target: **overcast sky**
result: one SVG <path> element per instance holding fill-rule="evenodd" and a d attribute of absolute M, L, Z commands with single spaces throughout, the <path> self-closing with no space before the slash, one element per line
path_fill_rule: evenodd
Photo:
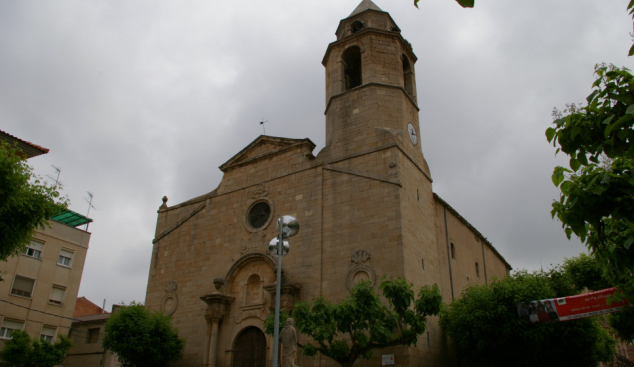
<path fill-rule="evenodd" d="M 164 194 L 170 206 L 213 190 L 221 180 L 219 166 L 264 132 L 258 122 L 264 117 L 267 135 L 311 139 L 320 151 L 325 142 L 325 91 L 322 58 L 341 19 L 349 16 L 359 0 L 179 1 L 0 1 L 0 130 L 50 149 L 49 154 L 28 161 L 40 175 L 54 175 L 51 165 L 62 167 L 61 179 L 74 211 L 87 214 L 86 191 L 95 193 L 91 241 L 79 294 L 99 304 L 106 298 L 108 304 L 144 300 L 158 207 Z M 477 0 L 475 9 L 463 9 L 452 0 L 420 0 L 418 11 L 409 0 L 375 0 L 377 5 L 392 15 L 419 58 L 415 66 L 420 112 L 422 149 L 432 172 L 434 190 L 485 235 L 515 269 L 539 269 L 585 251 L 578 239 L 567 240 L 559 223 L 550 218 L 550 204 L 559 194 L 549 179 L 554 165 L 567 163 L 564 156 L 556 158 L 544 135 L 554 106 L 583 101 L 591 90 L 593 65 L 602 62 L 633 66 L 627 55 L 633 23 L 626 10 L 627 1 L 567 0 L 496 1 Z"/>

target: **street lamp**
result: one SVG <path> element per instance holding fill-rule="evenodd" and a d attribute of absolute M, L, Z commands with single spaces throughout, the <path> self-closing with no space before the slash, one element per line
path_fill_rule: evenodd
<path fill-rule="evenodd" d="M 284 215 L 277 220 L 277 227 L 279 231 L 279 235 L 270 241 L 268 246 L 270 254 L 278 257 L 275 305 L 273 352 L 273 363 L 272 367 L 277 367 L 279 359 L 279 320 L 280 304 L 281 282 L 282 278 L 281 274 L 282 264 L 282 257 L 288 254 L 290 247 L 289 243 L 287 240 L 288 238 L 296 235 L 299 231 L 300 225 L 296 218 L 288 215 Z"/>

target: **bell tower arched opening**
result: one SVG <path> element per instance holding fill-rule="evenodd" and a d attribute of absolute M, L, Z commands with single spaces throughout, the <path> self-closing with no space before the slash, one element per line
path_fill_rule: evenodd
<path fill-rule="evenodd" d="M 362 85 L 362 73 L 361 52 L 360 48 L 356 46 L 352 46 L 344 51 L 341 59 L 343 67 L 344 75 L 344 79 L 345 91 L 350 89 Z"/>
<path fill-rule="evenodd" d="M 409 60 L 406 55 L 402 54 L 402 62 L 403 76 L 404 84 L 403 86 L 407 94 L 412 98 L 414 98 L 413 77 L 411 66 Z"/>

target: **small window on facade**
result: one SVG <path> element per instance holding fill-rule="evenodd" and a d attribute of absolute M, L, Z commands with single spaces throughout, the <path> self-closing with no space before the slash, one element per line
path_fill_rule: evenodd
<path fill-rule="evenodd" d="M 54 285 L 51 290 L 50 296 L 49 299 L 49 303 L 52 303 L 58 305 L 63 305 L 66 287 L 56 286 Z"/>
<path fill-rule="evenodd" d="M 10 339 L 11 337 L 12 332 L 18 330 L 23 330 L 24 325 L 24 321 L 14 320 L 9 320 L 5 318 L 2 323 L 2 325 L 0 329 L 0 338 L 3 339 Z"/>
<path fill-rule="evenodd" d="M 11 294 L 14 295 L 26 297 L 30 298 L 31 297 L 35 281 L 36 280 L 16 275 L 14 281 L 13 286 L 11 290 Z"/>
<path fill-rule="evenodd" d="M 40 339 L 41 341 L 45 341 L 52 344 L 56 333 L 56 328 L 57 327 L 44 325 L 41 332 Z"/>
<path fill-rule="evenodd" d="M 88 330 L 86 342 L 87 343 L 97 343 L 99 339 L 99 336 L 100 328 L 92 328 Z"/>
<path fill-rule="evenodd" d="M 413 98 L 414 94 L 413 87 L 413 76 L 409 60 L 408 60 L 407 56 L 403 55 L 402 56 L 402 60 L 404 87 L 405 90 L 408 95 Z"/>
<path fill-rule="evenodd" d="M 421 263 L 423 271 L 425 268 L 425 264 L 424 259 L 421 259 Z"/>
<path fill-rule="evenodd" d="M 476 273 L 477 277 L 480 277 L 480 271 L 478 262 L 476 262 L 475 265 Z"/>
<path fill-rule="evenodd" d="M 61 265 L 67 267 L 71 267 L 72 265 L 72 261 L 74 254 L 73 252 L 63 249 L 60 252 L 58 260 L 58 265 Z"/>
<path fill-rule="evenodd" d="M 451 258 L 454 259 L 456 258 L 456 251 L 454 243 L 451 243 L 450 250 L 451 248 Z"/>
<path fill-rule="evenodd" d="M 342 58 L 342 62 L 344 70 L 344 74 L 345 88 L 347 90 L 358 86 L 362 84 L 362 75 L 361 52 L 359 47 L 353 46 L 344 51 Z"/>
<path fill-rule="evenodd" d="M 31 242 L 25 249 L 23 253 L 24 255 L 38 259 L 41 259 L 41 255 L 43 251 L 44 245 L 44 244 L 39 242 L 33 241 L 31 241 Z"/>

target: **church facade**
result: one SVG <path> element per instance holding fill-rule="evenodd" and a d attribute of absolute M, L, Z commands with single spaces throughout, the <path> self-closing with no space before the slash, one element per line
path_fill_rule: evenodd
<path fill-rule="evenodd" d="M 296 217 L 302 225 L 299 234 L 291 239 L 291 249 L 282 261 L 282 306 L 288 314 L 297 301 L 309 301 L 321 295 L 334 302 L 342 301 L 360 279 L 371 280 L 376 286 L 382 276 L 407 278 L 417 288 L 438 283 L 445 302 L 450 302 L 467 284 L 485 284 L 495 277 L 504 277 L 512 268 L 482 235 L 432 190 L 432 177 L 420 147 L 420 135 L 414 65 L 417 59 L 392 17 L 369 0 L 363 0 L 350 16 L 342 20 L 336 32 L 337 40 L 329 45 L 322 62 L 326 70 L 326 146 L 315 156 L 313 152 L 315 145 L 308 139 L 291 139 L 262 135 L 222 165 L 223 178 L 215 191 L 173 206 L 167 206 L 167 197 L 159 209 L 145 305 L 170 315 L 181 336 L 187 339 L 182 366 L 270 367 L 272 363 L 272 338 L 263 333 L 263 323 L 274 305 L 276 260 L 266 252 L 269 240 L 277 235 L 276 218 L 288 214 Z M 355 366 L 381 366 L 381 355 L 393 354 L 395 366 L 442 366 L 455 364 L 447 339 L 442 333 L 435 318 L 430 318 L 429 328 L 414 347 L 399 347 L 375 351 L 373 361 L 358 360 Z M 337 366 L 325 356 L 313 358 L 298 355 L 298 366 Z M 299 334 L 299 343 L 306 342 L 306 337 Z"/>

